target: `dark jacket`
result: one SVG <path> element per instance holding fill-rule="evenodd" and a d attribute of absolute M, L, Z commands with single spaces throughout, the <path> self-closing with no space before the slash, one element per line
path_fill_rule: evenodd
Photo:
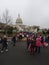
<path fill-rule="evenodd" d="M 3 44 L 7 44 L 7 38 L 4 38 L 3 40 Z"/>
<path fill-rule="evenodd" d="M 16 41 L 16 39 L 15 35 L 12 39 L 12 40 L 15 44 Z"/>

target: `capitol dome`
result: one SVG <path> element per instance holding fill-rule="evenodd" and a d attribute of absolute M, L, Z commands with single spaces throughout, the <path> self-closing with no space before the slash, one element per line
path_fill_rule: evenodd
<path fill-rule="evenodd" d="M 20 14 L 18 14 L 18 17 L 16 21 L 16 25 L 22 25 L 23 23 L 21 17 L 20 19 Z"/>

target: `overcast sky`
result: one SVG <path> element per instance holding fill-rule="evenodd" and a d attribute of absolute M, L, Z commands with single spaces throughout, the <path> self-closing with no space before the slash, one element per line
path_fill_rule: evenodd
<path fill-rule="evenodd" d="M 6 9 L 8 9 L 10 14 L 13 18 L 14 19 L 13 24 L 17 18 L 19 12 L 24 24 L 31 25 L 37 25 L 42 27 L 46 27 L 49 28 L 49 0 L 0 0 L 0 17 L 5 10 Z"/>

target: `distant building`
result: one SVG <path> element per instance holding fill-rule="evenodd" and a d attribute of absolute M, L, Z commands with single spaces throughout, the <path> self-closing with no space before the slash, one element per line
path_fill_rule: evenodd
<path fill-rule="evenodd" d="M 24 25 L 22 19 L 20 18 L 20 14 L 18 14 L 18 16 L 16 20 L 16 25 L 15 25 L 19 31 L 24 31 L 29 32 L 27 31 L 32 32 L 37 32 L 37 28 L 38 30 L 39 26 L 32 26 Z"/>
<path fill-rule="evenodd" d="M 18 16 L 16 20 L 16 26 L 19 31 L 23 31 L 23 28 L 21 27 L 23 24 L 21 17 L 20 19 L 20 14 L 18 14 Z"/>
<path fill-rule="evenodd" d="M 18 14 L 18 18 L 16 20 L 16 25 L 22 25 L 23 23 L 21 17 L 20 19 L 20 14 Z"/>

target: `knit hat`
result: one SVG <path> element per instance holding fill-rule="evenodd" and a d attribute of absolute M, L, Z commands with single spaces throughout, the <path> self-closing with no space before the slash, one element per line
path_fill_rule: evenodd
<path fill-rule="evenodd" d="M 4 39 L 5 38 L 8 36 L 4 35 Z"/>

